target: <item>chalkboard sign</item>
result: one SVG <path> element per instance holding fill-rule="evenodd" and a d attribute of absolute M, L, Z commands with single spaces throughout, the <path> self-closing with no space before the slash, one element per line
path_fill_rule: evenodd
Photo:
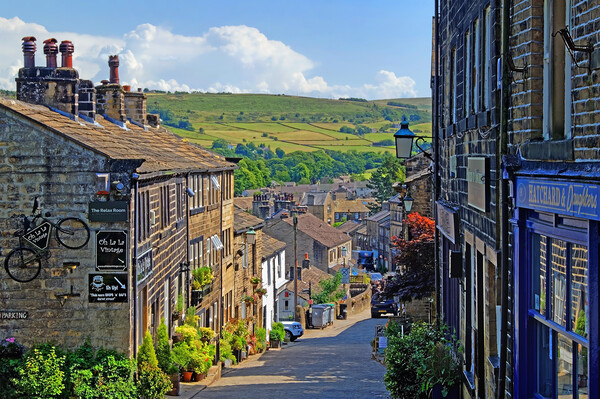
<path fill-rule="evenodd" d="M 45 249 L 48 247 L 50 238 L 51 224 L 47 222 L 45 222 L 30 231 L 26 232 L 23 237 L 27 242 L 40 249 Z"/>
<path fill-rule="evenodd" d="M 128 256 L 127 245 L 127 233 L 123 231 L 99 231 L 96 235 L 96 270 L 100 271 L 113 270 L 123 271 L 127 270 L 127 260 Z"/>
<path fill-rule="evenodd" d="M 89 292 L 88 299 L 90 303 L 111 302 L 124 303 L 128 301 L 128 274 L 126 273 L 109 274 L 97 273 L 89 274 Z"/>

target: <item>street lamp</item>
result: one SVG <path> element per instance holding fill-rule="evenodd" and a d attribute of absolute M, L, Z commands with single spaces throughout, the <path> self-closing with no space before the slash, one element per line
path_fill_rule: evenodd
<path fill-rule="evenodd" d="M 413 207 L 414 199 L 409 195 L 408 191 L 403 200 L 406 213 L 409 213 L 412 209 L 412 205 Z"/>
<path fill-rule="evenodd" d="M 256 238 L 256 232 L 252 227 L 246 232 L 246 236 L 247 244 L 255 244 Z"/>
<path fill-rule="evenodd" d="M 397 158 L 404 159 L 410 158 L 412 156 L 413 140 L 415 145 L 424 155 L 424 156 L 433 161 L 433 157 L 422 148 L 419 145 L 419 139 L 425 144 L 425 139 L 420 136 L 416 136 L 408 127 L 409 123 L 406 117 L 407 116 L 403 116 L 401 122 L 401 128 L 394 134 L 396 150 L 396 154 Z"/>

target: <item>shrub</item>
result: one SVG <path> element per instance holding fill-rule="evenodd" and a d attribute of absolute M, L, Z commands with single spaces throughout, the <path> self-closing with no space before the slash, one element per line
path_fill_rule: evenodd
<path fill-rule="evenodd" d="M 152 337 L 149 331 L 146 331 L 142 344 L 139 349 L 137 357 L 138 369 L 145 363 L 158 367 L 158 362 L 153 343 Z"/>
<path fill-rule="evenodd" d="M 190 363 L 192 360 L 191 351 L 189 345 L 184 342 L 175 344 L 172 350 L 172 360 L 181 371 L 190 371 Z"/>
<path fill-rule="evenodd" d="M 283 341 L 285 336 L 285 330 L 283 324 L 278 322 L 274 322 L 272 326 L 272 330 L 270 332 L 270 340 L 273 341 Z"/>
<path fill-rule="evenodd" d="M 191 306 L 186 310 L 185 319 L 185 325 L 188 325 L 196 327 L 198 323 L 199 318 L 200 317 L 196 315 L 196 310 L 195 306 Z"/>
<path fill-rule="evenodd" d="M 196 328 L 192 326 L 188 325 L 181 325 L 183 326 L 179 326 L 175 329 L 176 333 L 180 333 L 183 335 L 183 339 L 188 345 L 192 344 L 192 341 L 198 338 L 198 332 Z"/>
<path fill-rule="evenodd" d="M 214 336 L 215 334 L 213 330 L 207 327 L 200 327 L 198 330 L 198 334 L 200 337 L 201 338 L 206 338 L 207 340 L 211 340 Z"/>
<path fill-rule="evenodd" d="M 157 332 L 157 342 L 156 355 L 158 363 L 158 366 L 163 372 L 168 373 L 172 363 L 171 358 L 171 349 L 169 341 L 167 326 L 166 326 L 164 318 L 163 318 Z"/>
<path fill-rule="evenodd" d="M 133 371 L 135 367 L 133 362 L 128 359 L 123 355 L 106 351 L 99 350 L 94 365 L 90 368 L 73 370 L 71 381 L 73 385 L 72 392 L 82 399 L 99 399 L 104 398 L 127 399 L 132 399 L 137 398 L 136 388 L 133 382 Z"/>
<path fill-rule="evenodd" d="M 147 399 L 163 399 L 166 392 L 172 389 L 172 384 L 169 377 L 158 368 L 158 367 L 148 363 L 144 363 L 139 367 L 137 385 L 137 390 L 139 395 Z"/>
<path fill-rule="evenodd" d="M 61 369 L 65 361 L 65 357 L 57 355 L 53 347 L 46 351 L 36 348 L 27 353 L 25 357 L 25 362 L 17 370 L 19 377 L 13 381 L 18 392 L 28 398 L 35 399 L 47 399 L 56 397 L 60 395 L 65 387 L 64 382 L 64 373 Z"/>
<path fill-rule="evenodd" d="M 266 329 L 264 328 L 257 328 L 256 331 L 255 335 L 256 339 L 256 349 L 258 352 L 262 352 L 266 347 Z"/>

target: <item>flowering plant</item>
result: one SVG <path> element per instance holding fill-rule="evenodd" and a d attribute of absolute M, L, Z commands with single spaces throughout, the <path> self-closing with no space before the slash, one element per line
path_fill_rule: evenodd
<path fill-rule="evenodd" d="M 258 277 L 254 276 L 250 278 L 250 283 L 253 284 L 259 284 L 262 280 Z"/>
<path fill-rule="evenodd" d="M 0 357 L 12 357 L 16 358 L 18 357 L 22 357 L 25 351 L 24 346 L 18 343 L 14 337 L 10 337 L 0 341 Z"/>

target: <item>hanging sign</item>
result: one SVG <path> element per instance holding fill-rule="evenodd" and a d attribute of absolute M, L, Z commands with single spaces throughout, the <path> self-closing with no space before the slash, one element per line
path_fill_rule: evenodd
<path fill-rule="evenodd" d="M 96 235 L 96 270 L 101 271 L 113 270 L 120 271 L 126 271 L 128 254 L 127 247 L 128 242 L 127 237 L 127 233 L 123 231 L 98 231 Z"/>
<path fill-rule="evenodd" d="M 89 210 L 88 217 L 90 221 L 97 222 L 115 222 L 128 221 L 128 201 L 95 201 L 89 203 Z"/>
<path fill-rule="evenodd" d="M 23 238 L 28 242 L 41 250 L 48 248 L 50 237 L 51 224 L 48 222 L 43 222 L 42 224 L 24 234 Z"/>
<path fill-rule="evenodd" d="M 110 274 L 98 273 L 89 274 L 89 294 L 88 299 L 90 303 L 111 302 L 124 303 L 128 301 L 128 288 L 127 290 L 128 277 L 127 273 Z"/>

